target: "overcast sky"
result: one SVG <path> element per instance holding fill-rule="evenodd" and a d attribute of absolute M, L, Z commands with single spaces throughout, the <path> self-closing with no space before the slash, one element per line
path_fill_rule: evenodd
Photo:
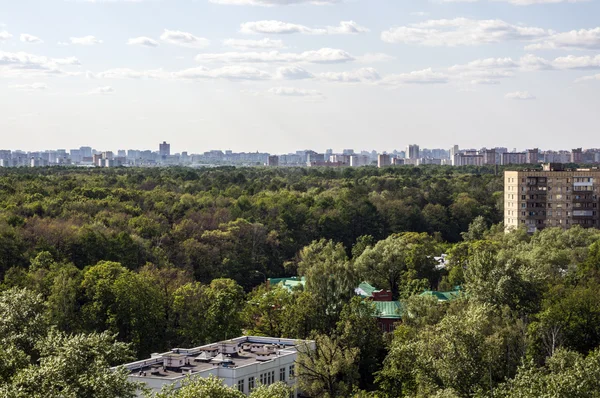
<path fill-rule="evenodd" d="M 157 148 L 160 141 L 170 141 L 173 151 L 199 152 L 212 149 L 281 153 L 303 148 L 340 150 L 344 148 L 388 150 L 403 149 L 409 143 L 446 148 L 456 143 L 462 147 L 505 146 L 509 148 L 546 148 L 600 147 L 600 0 L 452 0 L 0 0 L 0 149 L 34 150 L 89 145 L 99 149 Z"/>

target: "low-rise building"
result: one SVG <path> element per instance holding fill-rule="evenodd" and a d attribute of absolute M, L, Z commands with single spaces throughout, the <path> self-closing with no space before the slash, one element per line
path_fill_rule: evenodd
<path fill-rule="evenodd" d="M 237 389 L 247 395 L 258 385 L 268 385 L 281 381 L 294 389 L 293 397 L 298 396 L 295 374 L 295 363 L 299 349 L 314 349 L 314 342 L 279 338 L 246 336 L 189 349 L 177 348 L 163 354 L 152 354 L 151 358 L 122 365 L 130 372 L 129 379 L 133 382 L 142 382 L 154 392 L 159 392 L 165 385 L 173 385 L 177 388 L 181 385 L 181 381 L 187 377 L 198 378 L 205 378 L 211 375 L 223 380 L 224 384 Z"/>

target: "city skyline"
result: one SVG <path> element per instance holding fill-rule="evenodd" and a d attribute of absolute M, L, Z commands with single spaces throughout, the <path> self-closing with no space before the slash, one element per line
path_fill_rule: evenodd
<path fill-rule="evenodd" d="M 282 153 L 294 148 L 335 147 L 340 141 L 349 147 L 383 149 L 418 139 L 424 147 L 449 147 L 457 142 L 462 146 L 570 147 L 574 132 L 580 147 L 595 147 L 600 115 L 600 33 L 598 0 L 516 0 L 480 1 L 438 0 L 321 0 L 24 0 L 0 4 L 0 124 L 4 147 L 31 150 L 60 146 L 76 147 L 87 141 L 100 148 L 131 148 L 144 141 L 149 148 L 166 137 L 189 151 L 224 148 Z"/>
<path fill-rule="evenodd" d="M 328 148 L 323 152 L 306 149 L 274 154 L 266 152 L 236 152 L 228 150 L 215 149 L 198 153 L 183 151 L 179 153 L 172 152 L 170 143 L 164 141 L 158 144 L 158 151 L 149 149 L 136 149 L 100 150 L 87 146 L 76 148 L 38 151 L 0 150 L 0 167 L 44 167 L 48 166 L 125 167 L 188 166 L 192 167 L 226 165 L 242 166 L 299 167 L 359 167 L 376 165 L 377 167 L 435 165 L 471 166 L 508 165 L 528 164 L 532 165 L 549 164 L 600 164 L 600 148 L 581 148 L 550 150 L 531 148 L 518 152 L 515 147 L 512 151 L 505 147 L 481 148 L 461 148 L 457 144 L 448 149 L 421 147 L 417 144 L 408 144 L 405 150 L 378 151 L 346 148 L 339 152 Z"/>

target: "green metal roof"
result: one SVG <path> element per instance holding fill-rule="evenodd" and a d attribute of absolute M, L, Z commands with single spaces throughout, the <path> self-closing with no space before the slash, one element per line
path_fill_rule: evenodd
<path fill-rule="evenodd" d="M 291 277 L 289 278 L 269 278 L 268 280 L 270 285 L 273 286 L 279 285 L 284 288 L 291 292 L 296 287 L 300 286 L 304 287 L 306 282 L 305 277 Z"/>
<path fill-rule="evenodd" d="M 357 293 L 362 296 L 365 297 L 372 297 L 373 293 L 374 292 L 379 290 L 377 289 L 368 283 L 367 282 L 363 282 L 361 283 L 360 283 L 357 289 Z"/>
<path fill-rule="evenodd" d="M 439 300 L 437 301 L 442 301 L 444 302 L 453 300 L 459 297 L 461 293 L 460 289 L 457 289 L 452 291 L 446 292 L 430 291 L 426 291 L 419 295 L 422 296 L 431 296 L 435 297 Z"/>
<path fill-rule="evenodd" d="M 400 319 L 402 315 L 402 307 L 400 301 L 385 301 L 387 302 L 379 301 L 373 301 L 372 303 L 374 304 L 379 318 Z"/>

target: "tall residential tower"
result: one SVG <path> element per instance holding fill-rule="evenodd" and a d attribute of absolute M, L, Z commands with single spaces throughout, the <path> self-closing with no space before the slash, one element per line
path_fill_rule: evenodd
<path fill-rule="evenodd" d="M 542 171 L 505 171 L 504 178 L 504 225 L 507 230 L 524 226 L 530 234 L 546 227 L 560 227 L 566 230 L 575 224 L 587 228 L 600 226 L 600 219 L 598 215 L 599 199 L 598 193 L 600 186 L 600 169 L 590 169 L 563 170 L 562 166 L 557 164 L 547 164 Z"/>

